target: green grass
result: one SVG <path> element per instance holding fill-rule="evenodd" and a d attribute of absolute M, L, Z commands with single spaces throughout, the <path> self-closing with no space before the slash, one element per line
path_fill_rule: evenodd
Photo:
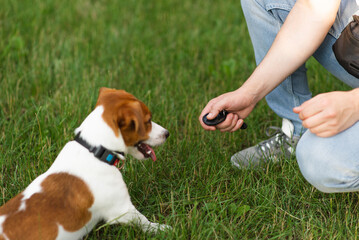
<path fill-rule="evenodd" d="M 173 231 L 152 236 L 142 232 L 137 226 L 103 226 L 99 224 L 85 239 L 350 239 L 358 239 L 358 197 L 357 193 L 325 194 L 316 190 L 304 180 L 294 159 L 284 159 L 278 164 L 270 164 L 264 169 L 241 171 L 232 168 L 229 161 L 231 154 L 266 138 L 265 129 L 271 125 L 279 125 L 281 121 L 262 100 L 247 120 L 249 129 L 233 133 L 205 132 L 200 126 L 197 119 L 206 102 L 219 94 L 235 89 L 241 85 L 255 67 L 253 52 L 239 1 L 202 0 L 198 1 L 180 0 L 160 0 L 156 1 L 136 0 L 62 0 L 1 0 L 0 15 L 0 183 L 0 204 L 4 203 L 22 190 L 33 180 L 48 168 L 66 142 L 73 139 L 73 131 L 89 113 L 94 106 L 99 88 L 104 86 L 127 90 L 147 104 L 152 111 L 154 120 L 169 129 L 171 135 L 166 144 L 156 149 L 158 160 L 154 163 L 150 161 L 140 162 L 130 157 L 123 172 L 134 205 L 151 220 L 173 226 Z M 327 91 L 348 89 L 311 59 L 307 65 L 311 88 L 314 94 Z"/>

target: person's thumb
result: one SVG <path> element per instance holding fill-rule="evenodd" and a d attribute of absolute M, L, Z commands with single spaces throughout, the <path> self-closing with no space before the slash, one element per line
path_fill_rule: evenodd
<path fill-rule="evenodd" d="M 211 120 L 212 119 L 213 119 L 218 115 L 220 111 L 224 110 L 223 102 L 220 101 L 213 105 L 210 111 L 207 116 L 207 119 Z"/>

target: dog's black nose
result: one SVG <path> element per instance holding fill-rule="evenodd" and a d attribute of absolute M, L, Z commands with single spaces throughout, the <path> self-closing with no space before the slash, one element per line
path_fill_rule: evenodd
<path fill-rule="evenodd" d="M 169 131 L 166 130 L 165 134 L 166 140 L 168 138 L 170 134 L 169 135 Z"/>

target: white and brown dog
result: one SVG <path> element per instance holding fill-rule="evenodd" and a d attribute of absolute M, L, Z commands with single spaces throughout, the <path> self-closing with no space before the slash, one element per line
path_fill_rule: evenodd
<path fill-rule="evenodd" d="M 127 153 L 139 159 L 151 158 L 156 161 L 155 154 L 151 146 L 161 145 L 169 135 L 168 131 L 151 120 L 151 114 L 147 106 L 132 95 L 124 91 L 105 88 L 101 88 L 96 107 L 77 129 L 75 141 L 71 141 L 66 144 L 48 171 L 38 177 L 23 191 L 0 208 L 0 240 L 45 239 L 79 239 L 90 231 L 99 221 L 103 220 L 110 224 L 121 223 L 136 223 L 145 231 L 169 230 L 170 226 L 152 223 L 133 206 L 125 183 L 116 165 Z"/>

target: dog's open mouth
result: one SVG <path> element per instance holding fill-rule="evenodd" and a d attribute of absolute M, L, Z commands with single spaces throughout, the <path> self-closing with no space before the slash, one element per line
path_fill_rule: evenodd
<path fill-rule="evenodd" d="M 143 154 L 145 158 L 150 158 L 154 161 L 156 161 L 156 156 L 154 151 L 149 145 L 142 142 L 138 144 L 137 145 L 137 149 Z"/>

